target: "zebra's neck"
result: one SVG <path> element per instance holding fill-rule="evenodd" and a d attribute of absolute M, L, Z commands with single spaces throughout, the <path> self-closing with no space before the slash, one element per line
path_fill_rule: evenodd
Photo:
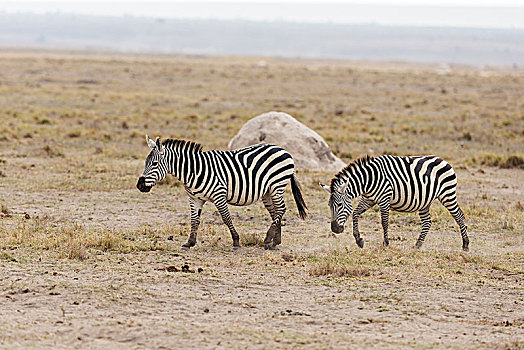
<path fill-rule="evenodd" d="M 371 165 L 375 158 L 370 156 L 366 156 L 356 160 L 348 165 L 335 175 L 331 182 L 331 191 L 340 190 L 338 189 L 347 183 L 347 191 L 352 194 L 352 198 L 357 197 L 367 192 L 374 173 Z"/>
<path fill-rule="evenodd" d="M 189 141 L 167 139 L 163 144 L 165 149 L 168 165 L 168 172 L 179 179 L 181 181 L 186 184 L 194 177 L 195 171 L 202 163 L 203 158 L 202 155 L 202 145 Z"/>

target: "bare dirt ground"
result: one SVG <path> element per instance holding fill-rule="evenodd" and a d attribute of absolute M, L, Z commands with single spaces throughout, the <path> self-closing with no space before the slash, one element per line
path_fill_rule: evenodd
<path fill-rule="evenodd" d="M 0 61 L 1 118 L 0 161 L 0 348 L 330 348 L 395 349 L 404 348 L 515 349 L 524 347 L 524 170 L 484 166 L 479 161 L 486 153 L 502 159 L 512 154 L 522 155 L 523 123 L 522 74 L 511 71 L 478 72 L 461 66 L 448 76 L 435 75 L 431 66 L 304 61 L 296 63 L 269 61 L 270 72 L 255 70 L 256 59 L 230 58 L 219 59 L 100 56 L 7 52 Z M 282 247 L 269 253 L 257 244 L 269 226 L 269 216 L 260 204 L 245 208 L 232 208 L 232 217 L 245 245 L 240 251 L 230 251 L 231 238 L 211 203 L 205 206 L 197 247 L 188 252 L 180 250 L 189 230 L 189 208 L 181 186 L 172 180 L 143 195 L 133 188 L 147 152 L 142 132 L 196 139 L 208 148 L 224 147 L 248 116 L 275 108 L 274 103 L 316 127 L 345 160 L 374 150 L 405 154 L 433 153 L 449 158 L 455 166 L 459 179 L 459 200 L 465 212 L 471 240 L 470 253 L 460 252 L 460 234 L 450 215 L 438 203 L 432 208 L 433 224 L 422 251 L 412 249 L 419 231 L 418 215 L 391 214 L 391 246 L 384 250 L 378 213 L 370 209 L 360 221 L 366 248 L 358 249 L 349 230 L 336 237 L 329 232 L 327 198 L 316 182 L 328 182 L 332 173 L 298 172 L 310 213 L 308 221 L 300 221 L 289 192 Z M 469 96 L 466 118 L 461 106 L 437 113 L 448 100 L 465 100 Z M 260 75 L 265 77 L 260 87 L 241 84 Z M 383 95 L 392 95 L 402 102 L 395 108 Z M 311 92 L 325 91 L 325 99 L 303 90 L 306 85 Z M 406 108 L 407 100 L 428 102 Z M 162 63 L 170 74 L 156 72 Z M 346 133 L 338 132 L 337 123 L 343 123 Z M 347 90 L 352 91 L 352 101 L 347 102 Z M 341 89 L 343 79 L 353 82 Z M 488 136 L 481 124 L 490 125 Z M 372 80 L 386 82 L 373 87 Z M 292 84 L 281 76 L 298 80 Z M 441 87 L 456 93 L 441 93 Z M 376 99 L 367 89 L 376 90 Z M 448 133 L 435 127 L 442 124 Z"/>

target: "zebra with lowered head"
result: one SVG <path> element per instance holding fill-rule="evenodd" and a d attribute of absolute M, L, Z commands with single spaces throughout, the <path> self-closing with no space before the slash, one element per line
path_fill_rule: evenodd
<path fill-rule="evenodd" d="M 330 193 L 329 204 L 331 211 L 331 230 L 336 233 L 343 232 L 345 223 L 352 211 L 351 199 L 361 196 L 360 201 L 353 213 L 353 232 L 357 245 L 362 248 L 364 244 L 358 229 L 358 220 L 361 214 L 377 203 L 379 207 L 384 235 L 384 246 L 389 245 L 388 230 L 390 209 L 401 212 L 419 212 L 422 228 L 420 235 L 416 243 L 417 248 L 421 247 L 431 225 L 430 206 L 436 197 L 452 215 L 459 226 L 462 237 L 462 250 L 468 251 L 469 240 L 467 233 L 467 227 L 464 223 L 464 215 L 457 202 L 456 193 L 457 178 L 451 165 L 439 157 L 433 156 L 397 156 L 384 155 L 376 157 L 366 156 L 351 163 L 337 173 L 331 181 L 330 186 L 320 185 Z"/>
<path fill-rule="evenodd" d="M 153 186 L 170 174 L 182 181 L 190 200 L 191 218 L 191 232 L 187 243 L 183 245 L 183 249 L 188 249 L 196 244 L 197 232 L 203 205 L 208 201 L 213 202 L 231 233 L 233 241 L 233 249 L 240 247 L 239 236 L 232 223 L 227 204 L 238 206 L 249 205 L 261 199 L 271 216 L 272 222 L 264 242 L 265 249 L 273 249 L 281 243 L 281 221 L 286 209 L 283 197 L 287 183 L 291 181 L 291 188 L 301 218 L 306 219 L 306 205 L 303 199 L 299 183 L 295 175 L 294 162 L 290 154 L 280 147 L 267 144 L 259 144 L 231 151 L 203 151 L 201 145 L 191 141 L 168 139 L 162 142 L 158 137 L 153 142 L 146 134 L 146 140 L 150 148 L 150 152 L 145 161 L 145 168 L 137 183 L 137 188 L 143 192 L 149 192 Z"/>

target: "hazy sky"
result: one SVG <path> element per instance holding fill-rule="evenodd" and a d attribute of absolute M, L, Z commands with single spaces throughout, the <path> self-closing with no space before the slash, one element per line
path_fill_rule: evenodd
<path fill-rule="evenodd" d="M 8 13 L 24 12 L 43 13 L 52 13 L 57 12 L 95 15 L 116 16 L 127 15 L 145 17 L 209 19 L 239 19 L 261 21 L 324 22 L 351 24 L 363 24 L 435 26 L 503 28 L 524 28 L 524 0 L 378 0 L 364 1 L 360 0 L 318 1 L 221 1 L 213 0 L 204 2 L 196 1 L 189 2 L 179 1 L 79 1 L 71 0 L 67 1 L 0 1 L 0 11 Z"/>

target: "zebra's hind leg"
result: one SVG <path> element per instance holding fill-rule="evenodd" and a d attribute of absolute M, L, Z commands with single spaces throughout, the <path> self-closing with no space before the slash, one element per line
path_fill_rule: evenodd
<path fill-rule="evenodd" d="M 234 227 L 232 221 L 228 208 L 225 194 L 218 196 L 214 198 L 214 203 L 218 210 L 224 223 L 228 226 L 233 240 L 233 250 L 240 248 L 239 236 Z"/>
<path fill-rule="evenodd" d="M 196 244 L 197 235 L 197 231 L 200 223 L 200 217 L 203 205 L 204 205 L 205 201 L 193 198 L 190 198 L 191 218 L 191 231 L 190 236 L 187 243 L 182 246 L 182 249 L 188 249 L 192 247 Z"/>
<path fill-rule="evenodd" d="M 262 200 L 266 209 L 267 209 L 271 217 L 272 221 L 272 223 L 275 219 L 276 214 L 275 212 L 275 208 L 272 201 L 270 194 L 267 194 L 262 197 Z M 279 228 L 275 235 L 273 239 L 273 246 L 280 244 L 281 240 L 281 229 L 279 225 Z M 265 241 L 268 240 L 267 234 L 266 237 Z M 268 244 L 271 243 L 270 241 Z"/>
<path fill-rule="evenodd" d="M 273 221 L 267 233 L 266 237 L 264 241 L 264 247 L 267 251 L 267 249 L 275 249 L 275 247 L 281 243 L 281 221 L 284 214 L 286 210 L 284 199 L 283 200 L 284 189 L 280 189 L 270 195 L 273 206 L 274 214 Z"/>
<path fill-rule="evenodd" d="M 381 216 L 381 223 L 383 228 L 384 238 L 383 244 L 385 247 L 389 246 L 388 230 L 389 224 L 389 219 L 390 201 L 388 197 L 387 199 L 380 202 L 379 204 Z"/>
<path fill-rule="evenodd" d="M 419 211 L 419 215 L 421 220 L 421 225 L 422 227 L 420 235 L 416 243 L 416 248 L 421 248 L 425 239 L 426 236 L 431 226 L 431 219 L 429 207 L 428 208 L 423 210 Z"/>
<path fill-rule="evenodd" d="M 457 202 L 455 192 L 454 192 L 446 196 L 442 196 L 438 198 L 441 202 L 448 210 L 455 220 L 459 226 L 463 242 L 462 247 L 463 251 L 469 251 L 469 239 L 467 233 L 467 227 L 464 222 L 465 218 L 463 213 Z"/>
<path fill-rule="evenodd" d="M 362 197 L 362 198 L 359 203 L 355 209 L 353 213 L 353 234 L 357 244 L 360 248 L 363 248 L 364 244 L 364 240 L 360 237 L 360 233 L 358 227 L 358 220 L 361 214 L 362 214 L 366 211 L 372 206 L 374 205 L 374 203 Z"/>

